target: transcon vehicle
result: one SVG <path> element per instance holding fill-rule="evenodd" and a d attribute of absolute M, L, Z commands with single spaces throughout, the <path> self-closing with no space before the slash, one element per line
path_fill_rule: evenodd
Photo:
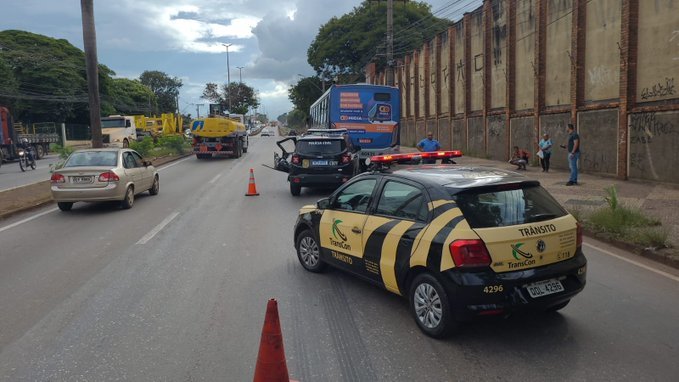
<path fill-rule="evenodd" d="M 330 196 L 300 210 L 294 232 L 294 241 L 300 263 L 310 272 L 320 272 L 328 265 L 340 268 L 394 293 L 407 297 L 416 322 L 423 332 L 433 337 L 444 337 L 452 333 L 459 322 L 485 315 L 506 315 L 522 308 L 557 312 L 585 287 L 587 263 L 582 251 L 582 230 L 577 220 L 558 204 L 539 183 L 513 172 L 483 167 L 465 167 L 448 164 L 439 164 L 390 168 L 396 162 L 416 162 L 422 159 L 449 159 L 462 155 L 459 151 L 374 156 L 368 161 L 372 171 L 354 177 Z"/>

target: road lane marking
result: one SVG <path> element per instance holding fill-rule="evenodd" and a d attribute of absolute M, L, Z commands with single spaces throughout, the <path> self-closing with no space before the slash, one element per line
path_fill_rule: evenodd
<path fill-rule="evenodd" d="M 174 212 L 155 227 L 139 240 L 136 244 L 141 245 L 145 244 L 153 238 L 157 234 L 167 225 L 175 218 L 179 215 L 179 212 Z"/>
<path fill-rule="evenodd" d="M 167 169 L 181 163 L 185 161 L 193 158 L 193 156 L 191 155 L 186 158 L 178 160 L 170 164 L 158 169 L 159 172 Z"/>
<path fill-rule="evenodd" d="M 48 210 L 16 222 L 1 228 L 0 229 L 0 233 L 20 225 L 27 222 L 31 221 L 47 214 L 54 212 L 58 210 L 58 208 L 53 208 Z"/>
<path fill-rule="evenodd" d="M 221 173 L 219 174 L 218 174 L 209 181 L 209 184 L 214 184 L 222 175 L 222 173 Z"/>
<path fill-rule="evenodd" d="M 679 282 L 679 277 L 675 276 L 671 274 L 651 267 L 641 263 L 624 257 L 611 252 L 599 247 L 586 243 L 584 245 L 611 256 L 629 263 L 650 271 L 675 281 Z"/>

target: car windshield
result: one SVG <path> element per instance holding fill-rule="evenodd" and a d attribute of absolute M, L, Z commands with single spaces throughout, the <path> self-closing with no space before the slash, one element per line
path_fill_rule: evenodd
<path fill-rule="evenodd" d="M 101 120 L 101 127 L 104 128 L 125 128 L 126 126 L 126 120 L 122 118 L 115 118 L 111 119 L 107 118 L 105 118 Z"/>
<path fill-rule="evenodd" d="M 316 154 L 320 155 L 327 154 L 336 154 L 341 153 L 344 149 L 345 145 L 344 141 L 335 139 L 333 140 L 316 139 L 314 140 L 302 140 L 297 142 L 296 149 L 297 153 L 302 154 Z"/>
<path fill-rule="evenodd" d="M 112 167 L 117 165 L 117 152 L 113 151 L 83 151 L 71 154 L 64 166 L 65 167 L 101 166 L 110 166 Z"/>
<path fill-rule="evenodd" d="M 567 213 L 549 193 L 540 186 L 534 185 L 521 187 L 512 185 L 468 190 L 452 195 L 472 228 L 484 228 L 517 225 L 553 219 L 558 217 L 565 216 Z"/>

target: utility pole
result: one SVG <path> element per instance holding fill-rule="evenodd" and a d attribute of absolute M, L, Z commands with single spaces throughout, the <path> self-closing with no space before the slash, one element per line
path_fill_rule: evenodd
<path fill-rule="evenodd" d="M 195 118 L 200 118 L 200 107 L 205 105 L 203 104 L 196 104 L 197 113 L 197 117 Z"/>
<path fill-rule="evenodd" d="M 387 50 L 386 54 L 387 58 L 387 85 L 394 86 L 394 74 L 393 51 L 393 0 L 387 0 Z"/>
<path fill-rule="evenodd" d="M 221 44 L 226 48 L 227 69 L 227 95 L 228 103 L 229 113 L 231 113 L 231 106 L 230 85 L 230 77 L 229 56 L 229 47 L 233 44 L 223 44 L 225 43 Z"/>
<path fill-rule="evenodd" d="M 103 146 L 101 123 L 98 74 L 98 66 L 96 40 L 96 34 L 94 22 L 93 5 L 93 0 L 81 0 L 81 7 L 84 47 L 86 62 L 86 68 L 88 87 L 90 120 L 92 144 L 92 148 L 102 148 Z"/>

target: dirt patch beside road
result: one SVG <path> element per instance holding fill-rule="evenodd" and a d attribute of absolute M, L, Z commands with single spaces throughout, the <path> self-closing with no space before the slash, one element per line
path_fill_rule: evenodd
<path fill-rule="evenodd" d="M 50 189 L 50 181 L 48 180 L 0 192 L 0 219 L 8 218 L 11 215 L 53 202 Z M 184 154 L 186 155 L 170 156 L 152 159 L 152 164 L 156 167 L 193 154 Z"/>

